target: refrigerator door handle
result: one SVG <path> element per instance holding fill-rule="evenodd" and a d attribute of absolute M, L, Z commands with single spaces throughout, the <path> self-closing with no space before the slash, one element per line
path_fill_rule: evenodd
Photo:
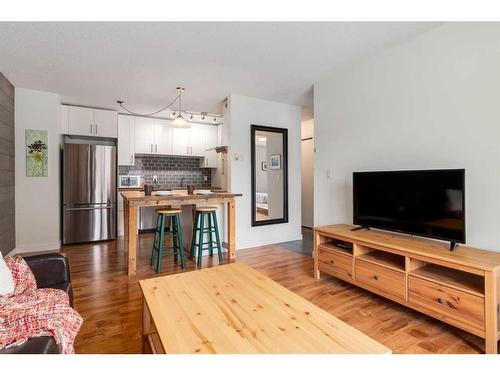
<path fill-rule="evenodd" d="M 100 206 L 96 207 L 72 207 L 64 208 L 68 211 L 86 211 L 104 209 L 108 209 L 108 210 L 113 208 L 113 206 Z"/>

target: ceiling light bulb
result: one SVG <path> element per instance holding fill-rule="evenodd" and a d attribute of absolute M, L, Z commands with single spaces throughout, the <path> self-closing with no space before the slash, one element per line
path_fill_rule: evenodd
<path fill-rule="evenodd" d="M 171 126 L 175 127 L 184 128 L 188 128 L 192 126 L 184 119 L 184 117 L 180 114 L 172 121 Z"/>

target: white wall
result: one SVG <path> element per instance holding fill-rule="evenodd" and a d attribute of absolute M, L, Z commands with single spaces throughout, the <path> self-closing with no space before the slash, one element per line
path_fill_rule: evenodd
<path fill-rule="evenodd" d="M 302 226 L 312 228 L 314 225 L 314 151 L 314 119 L 303 121 L 301 125 L 301 152 L 302 185 Z"/>
<path fill-rule="evenodd" d="M 15 115 L 16 127 L 15 131 L 16 153 L 15 157 L 16 237 L 16 252 L 40 251 L 45 250 L 60 249 L 60 225 L 59 146 L 60 141 L 58 124 L 60 97 L 56 94 L 25 89 L 15 88 Z M 48 177 L 26 177 L 25 136 L 25 129 L 39 129 L 48 131 L 48 154 L 49 160 Z"/>
<path fill-rule="evenodd" d="M 352 222 L 352 171 L 385 169 L 466 168 L 466 208 L 467 244 L 500 251 L 499 211 L 500 205 L 500 23 L 453 23 L 434 29 L 334 76 L 320 81 L 315 86 L 315 128 L 316 148 L 314 188 L 315 194 L 315 225 L 334 223 Z M 330 168 L 333 177 L 328 180 L 326 173 Z"/>
<path fill-rule="evenodd" d="M 236 248 L 240 249 L 294 240 L 301 239 L 301 196 L 300 141 L 300 123 L 301 107 L 232 94 L 229 98 L 229 108 L 224 114 L 224 122 L 229 138 L 230 180 L 229 189 L 235 193 L 242 193 L 244 197 L 236 198 Z M 251 124 L 285 128 L 288 128 L 288 177 L 289 199 L 289 223 L 255 227 L 251 227 L 251 167 L 250 144 L 250 128 Z M 235 153 L 240 159 L 235 161 Z"/>

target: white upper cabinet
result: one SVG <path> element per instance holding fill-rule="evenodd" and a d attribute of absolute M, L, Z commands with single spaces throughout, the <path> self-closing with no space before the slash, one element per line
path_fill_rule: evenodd
<path fill-rule="evenodd" d="M 117 123 L 117 112 L 105 110 L 95 109 L 94 112 L 95 136 L 113 138 L 117 138 L 118 134 Z"/>
<path fill-rule="evenodd" d="M 219 139 L 219 126 L 217 126 L 207 125 L 205 131 L 205 148 L 206 150 L 219 146 L 218 137 Z"/>
<path fill-rule="evenodd" d="M 215 126 L 207 125 L 205 129 L 205 145 L 204 158 L 201 163 L 201 167 L 210 168 L 218 168 L 218 155 L 215 148 L 219 146 L 219 126 Z"/>
<path fill-rule="evenodd" d="M 155 131 L 155 119 L 151 118 L 139 117 L 135 117 L 135 153 L 144 154 L 150 154 L 154 153 Z"/>
<path fill-rule="evenodd" d="M 177 128 L 171 126 L 171 120 L 149 118 L 145 117 L 123 116 L 128 117 L 135 123 L 135 133 L 133 136 L 133 152 L 140 154 L 165 155 L 180 155 L 206 157 L 206 150 L 213 148 L 218 146 L 218 126 L 199 124 L 191 124 L 191 128 Z"/>
<path fill-rule="evenodd" d="M 200 124 L 190 124 L 192 125 L 190 129 L 189 138 L 189 143 L 190 151 L 189 155 L 198 156 L 203 156 L 206 149 L 206 144 L 205 131 L 208 126 Z"/>
<path fill-rule="evenodd" d="M 172 128 L 173 152 L 174 155 L 190 155 L 190 141 L 189 143 L 190 133 L 191 129 L 187 128 L 176 128 Z"/>
<path fill-rule="evenodd" d="M 135 121 L 134 117 L 130 116 L 122 115 L 118 115 L 118 165 L 134 165 L 135 161 L 135 127 L 134 125 Z"/>
<path fill-rule="evenodd" d="M 170 120 L 157 119 L 141 117 L 135 117 L 135 152 L 142 154 L 156 154 L 167 155 L 172 154 L 172 130 L 170 126 Z"/>
<path fill-rule="evenodd" d="M 154 152 L 158 154 L 166 155 L 170 155 L 173 153 L 172 138 L 172 129 L 170 125 L 171 121 L 170 120 L 156 119 L 155 122 L 155 147 Z"/>
<path fill-rule="evenodd" d="M 68 130 L 69 134 L 73 135 L 94 136 L 94 110 L 90 108 L 68 106 Z"/>
<path fill-rule="evenodd" d="M 92 136 L 115 138 L 117 137 L 117 112 L 90 108 L 70 106 L 62 106 L 66 108 L 61 109 L 61 113 L 63 117 L 62 122 L 61 127 L 64 132 L 71 135 Z M 63 120 L 66 120 L 66 111 L 67 113 L 67 125 Z"/>

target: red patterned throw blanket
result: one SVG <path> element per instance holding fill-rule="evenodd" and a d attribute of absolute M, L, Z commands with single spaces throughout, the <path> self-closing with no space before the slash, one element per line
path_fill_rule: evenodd
<path fill-rule="evenodd" d="M 15 290 L 13 294 L 0 296 L 0 349 L 7 346 L 20 344 L 30 337 L 45 336 L 53 336 L 57 344 L 61 346 L 64 354 L 74 354 L 73 343 L 83 321 L 82 317 L 70 306 L 68 294 L 63 291 L 55 289 L 36 289 L 36 281 L 30 269 L 22 257 L 15 256 L 5 258 L 6 263 L 13 275 Z"/>

